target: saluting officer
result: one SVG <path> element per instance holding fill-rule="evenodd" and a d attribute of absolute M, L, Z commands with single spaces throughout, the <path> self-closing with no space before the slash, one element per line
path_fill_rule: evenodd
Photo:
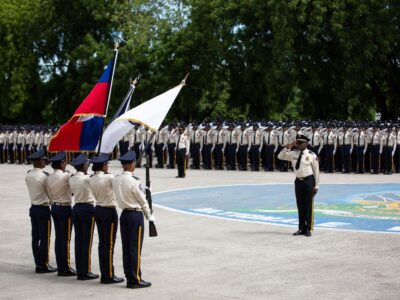
<path fill-rule="evenodd" d="M 148 203 L 144 194 L 141 189 L 140 182 L 133 174 L 135 167 L 136 154 L 132 151 L 129 152 L 117 159 L 121 161 L 123 172 L 115 177 L 113 181 L 113 189 L 117 199 L 119 207 L 123 210 L 120 219 L 120 229 L 122 242 L 123 258 L 123 263 L 124 271 L 127 282 L 126 288 L 143 288 L 150 287 L 152 283 L 143 281 L 141 271 L 141 255 L 144 233 L 144 216 L 149 220 L 154 222 L 155 220 L 151 213 Z"/>
<path fill-rule="evenodd" d="M 259 128 L 258 124 L 253 124 L 253 129 L 252 133 L 249 134 L 250 146 L 251 167 L 252 171 L 259 171 L 260 161 L 260 154 L 262 150 L 263 144 L 263 136 L 261 131 Z"/>
<path fill-rule="evenodd" d="M 123 282 L 123 279 L 115 276 L 114 272 L 113 259 L 114 249 L 118 224 L 118 216 L 116 208 L 117 204 L 112 187 L 114 176 L 108 172 L 108 166 L 109 156 L 106 154 L 102 154 L 90 160 L 92 164 L 92 170 L 96 173 L 90 177 L 90 185 L 96 200 L 95 214 L 95 218 L 99 236 L 99 243 L 98 247 L 101 276 L 101 283 L 118 283 Z"/>
<path fill-rule="evenodd" d="M 228 132 L 227 133 L 228 151 L 227 162 L 227 166 L 228 170 L 236 170 L 236 154 L 238 150 L 238 145 L 237 141 L 238 137 L 235 128 L 234 124 L 229 124 Z"/>
<path fill-rule="evenodd" d="M 56 236 L 55 241 L 55 251 L 58 270 L 58 276 L 77 276 L 76 272 L 70 266 L 70 243 L 72 227 L 73 226 L 71 217 L 72 211 L 71 207 L 72 201 L 72 196 L 69 184 L 70 173 L 66 171 L 66 156 L 65 152 L 59 152 L 49 160 L 54 171 L 48 178 L 46 182 L 46 186 L 52 206 L 52 215 L 54 223 Z"/>
<path fill-rule="evenodd" d="M 178 176 L 175 177 L 178 178 L 184 178 L 186 174 L 186 162 L 190 152 L 190 143 L 189 139 L 187 135 L 184 131 L 184 127 L 180 124 L 178 130 L 179 134 L 176 149 L 176 158 L 178 170 Z"/>
<path fill-rule="evenodd" d="M 74 166 L 77 172 L 69 178 L 70 189 L 74 196 L 75 204 L 72 211 L 72 217 L 75 233 L 75 257 L 77 276 L 77 280 L 89 280 L 99 278 L 99 275 L 91 273 L 91 257 L 93 234 L 95 223 L 94 215 L 95 209 L 94 207 L 95 199 L 90 186 L 90 178 L 87 174 L 89 163 L 86 154 L 81 154 L 70 162 L 70 165 Z"/>
<path fill-rule="evenodd" d="M 48 176 L 48 172 L 42 171 L 45 167 L 47 158 L 43 150 L 38 151 L 27 158 L 33 163 L 33 169 L 28 172 L 25 178 L 25 181 L 28 187 L 29 195 L 31 202 L 30 214 L 32 229 L 32 250 L 36 267 L 35 272 L 38 273 L 48 273 L 55 272 L 58 270 L 49 265 L 50 239 L 51 231 L 50 202 L 46 190 L 46 181 Z"/>
<path fill-rule="evenodd" d="M 295 142 L 288 145 L 282 149 L 278 156 L 279 159 L 292 162 L 293 169 L 296 176 L 295 185 L 296 202 L 297 202 L 299 221 L 299 230 L 293 234 L 295 235 L 300 235 L 311 236 L 311 230 L 313 230 L 313 199 L 319 188 L 319 168 L 318 159 L 315 153 L 307 149 L 309 139 L 303 135 L 298 135 Z"/>
<path fill-rule="evenodd" d="M 224 161 L 224 153 L 226 145 L 226 138 L 225 131 L 222 127 L 220 123 L 218 123 L 217 126 L 214 141 L 214 147 L 213 145 L 214 151 L 215 169 L 218 170 L 222 170 L 225 168 L 223 167 Z"/>

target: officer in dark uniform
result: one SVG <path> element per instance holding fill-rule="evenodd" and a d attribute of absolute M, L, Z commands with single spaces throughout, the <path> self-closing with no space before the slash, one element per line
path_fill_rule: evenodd
<path fill-rule="evenodd" d="M 295 235 L 300 235 L 311 236 L 311 230 L 313 230 L 313 199 L 319 188 L 319 166 L 318 159 L 315 153 L 307 149 L 309 139 L 303 135 L 297 135 L 296 142 L 290 144 L 281 150 L 278 156 L 279 159 L 292 162 L 294 172 L 296 176 L 295 185 L 295 190 L 299 219 L 299 230 L 293 234 Z"/>
<path fill-rule="evenodd" d="M 75 232 L 75 256 L 77 276 L 77 280 L 89 280 L 99 278 L 99 275 L 91 273 L 91 255 L 93 236 L 95 221 L 94 215 L 95 211 L 94 205 L 95 201 L 90 185 L 90 178 L 87 174 L 89 163 L 86 154 L 81 154 L 71 161 L 70 165 L 74 166 L 77 172 L 69 178 L 69 184 L 72 192 L 75 198 L 75 204 L 72 211 L 72 216 Z"/>
<path fill-rule="evenodd" d="M 92 170 L 96 173 L 90 177 L 90 185 L 96 200 L 95 214 L 95 218 L 99 236 L 99 243 L 98 247 L 101 276 L 101 283 L 110 284 L 123 282 L 123 278 L 116 277 L 114 273 L 113 258 L 116 236 L 118 225 L 118 216 L 116 208 L 117 204 L 112 187 L 114 176 L 108 172 L 108 166 L 109 156 L 106 154 L 102 154 L 90 160 L 93 165 Z M 131 152 L 131 150 L 126 153 Z"/>
<path fill-rule="evenodd" d="M 55 249 L 58 272 L 58 276 L 77 276 L 76 272 L 70 266 L 70 245 L 72 226 L 72 211 L 71 207 L 72 201 L 72 194 L 69 185 L 69 181 L 70 173 L 65 171 L 67 165 L 65 152 L 59 152 L 49 160 L 54 171 L 48 178 L 46 182 L 46 188 L 52 204 L 52 209 L 51 213 L 53 218 L 55 229 L 56 238 L 55 241 Z"/>
<path fill-rule="evenodd" d="M 27 157 L 33 164 L 33 170 L 28 171 L 25 180 L 28 187 L 31 202 L 30 215 L 32 227 L 32 250 L 36 267 L 35 273 L 48 273 L 55 272 L 58 270 L 49 265 L 50 238 L 51 230 L 51 224 L 50 201 L 46 192 L 45 183 L 49 173 L 42 171 L 45 167 L 47 158 L 44 154 L 45 154 L 44 150 L 40 150 Z"/>
<path fill-rule="evenodd" d="M 120 219 L 120 227 L 122 243 L 124 272 L 126 277 L 127 283 L 126 287 L 134 289 L 150 287 L 152 283 L 143 281 L 141 271 L 141 255 L 144 233 L 144 216 L 153 223 L 155 219 L 151 212 L 145 196 L 141 189 L 140 182 L 133 174 L 135 167 L 136 154 L 132 151 L 129 152 L 117 159 L 121 161 L 123 172 L 115 177 L 113 181 L 113 189 L 117 199 L 119 207 L 123 210 Z"/>

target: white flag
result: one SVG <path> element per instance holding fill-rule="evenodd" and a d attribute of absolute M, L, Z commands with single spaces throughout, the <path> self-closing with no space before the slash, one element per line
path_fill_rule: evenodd
<path fill-rule="evenodd" d="M 151 99 L 128 111 L 109 124 L 103 134 L 100 150 L 101 153 L 108 153 L 112 152 L 115 146 L 121 138 L 131 130 L 136 124 L 143 125 L 147 128 L 155 132 L 157 131 L 172 105 L 184 84 L 183 82 L 181 84 L 156 97 Z"/>

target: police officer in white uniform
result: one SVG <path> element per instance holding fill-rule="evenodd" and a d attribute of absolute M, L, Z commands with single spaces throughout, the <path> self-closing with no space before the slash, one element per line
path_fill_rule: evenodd
<path fill-rule="evenodd" d="M 288 145 L 282 149 L 278 156 L 279 159 L 292 162 L 294 172 L 296 176 L 295 185 L 296 200 L 298 209 L 299 221 L 299 230 L 293 234 L 295 235 L 300 235 L 311 236 L 311 230 L 313 230 L 313 199 L 319 188 L 319 167 L 317 155 L 313 152 L 307 149 L 309 139 L 303 135 L 298 135 L 295 142 Z"/>
<path fill-rule="evenodd" d="M 184 130 L 184 126 L 180 124 L 178 130 L 179 134 L 176 145 L 176 159 L 178 170 L 178 174 L 177 178 L 184 178 L 186 175 L 186 166 L 190 151 L 190 142 L 189 138 L 187 134 Z"/>
<path fill-rule="evenodd" d="M 47 158 L 45 154 L 44 150 L 40 150 L 27 157 L 32 162 L 34 168 L 28 172 L 25 178 L 25 181 L 28 187 L 31 202 L 31 206 L 29 214 L 31 219 L 32 229 L 32 250 L 36 267 L 35 272 L 38 273 L 49 273 L 58 271 L 49 265 L 50 240 L 51 230 L 51 223 L 50 202 L 46 190 L 46 181 L 48 176 L 48 172 L 42 171 L 45 167 Z"/>
<path fill-rule="evenodd" d="M 133 174 L 135 167 L 136 154 L 132 151 L 128 151 L 125 155 L 119 158 L 122 164 L 123 172 L 115 177 L 113 181 L 113 188 L 119 207 L 123 210 L 120 219 L 120 226 L 123 254 L 123 265 L 127 283 L 126 287 L 134 289 L 150 287 L 152 283 L 143 281 L 141 271 L 141 255 L 144 233 L 144 217 L 149 220 L 154 222 L 155 220 L 151 213 L 148 203 L 144 194 L 141 189 L 140 182 Z"/>
<path fill-rule="evenodd" d="M 110 158 L 107 154 L 102 154 L 90 160 L 93 165 L 92 170 L 96 173 L 90 177 L 90 185 L 96 200 L 95 215 L 95 219 L 98 231 L 99 239 L 98 251 L 99 253 L 99 260 L 101 275 L 101 282 L 106 284 L 123 282 L 123 278 L 115 277 L 114 270 L 113 259 L 116 236 L 118 225 L 118 216 L 116 208 L 117 204 L 115 196 L 112 187 L 114 176 L 108 172 L 108 162 Z"/>
<path fill-rule="evenodd" d="M 74 196 L 74 200 L 75 204 L 72 211 L 72 217 L 75 233 L 75 259 L 77 275 L 77 280 L 90 280 L 99 278 L 99 275 L 91 273 L 91 257 L 93 234 L 95 223 L 94 215 L 95 211 L 94 205 L 95 203 L 95 199 L 90 186 L 90 177 L 87 173 L 89 162 L 85 154 L 81 154 L 71 161 L 70 164 L 75 167 L 76 173 L 69 178 L 70 189 Z"/>
<path fill-rule="evenodd" d="M 48 178 L 46 182 L 46 186 L 52 206 L 51 212 L 55 228 L 56 239 L 55 240 L 55 251 L 58 270 L 58 276 L 77 276 L 76 272 L 70 266 L 70 245 L 72 226 L 72 211 L 71 207 L 72 201 L 72 194 L 69 185 L 69 180 L 70 174 L 66 170 L 66 156 L 65 152 L 59 152 L 49 160 L 54 171 Z"/>

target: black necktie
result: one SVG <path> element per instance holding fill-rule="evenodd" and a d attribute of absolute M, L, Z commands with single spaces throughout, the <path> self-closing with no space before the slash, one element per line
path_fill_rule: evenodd
<path fill-rule="evenodd" d="M 178 146 L 177 148 L 179 151 L 179 145 L 181 137 L 181 135 L 179 135 L 177 145 Z"/>
<path fill-rule="evenodd" d="M 295 168 L 297 171 L 299 169 L 301 160 L 303 153 L 303 151 L 300 151 L 300 154 L 296 163 Z"/>

